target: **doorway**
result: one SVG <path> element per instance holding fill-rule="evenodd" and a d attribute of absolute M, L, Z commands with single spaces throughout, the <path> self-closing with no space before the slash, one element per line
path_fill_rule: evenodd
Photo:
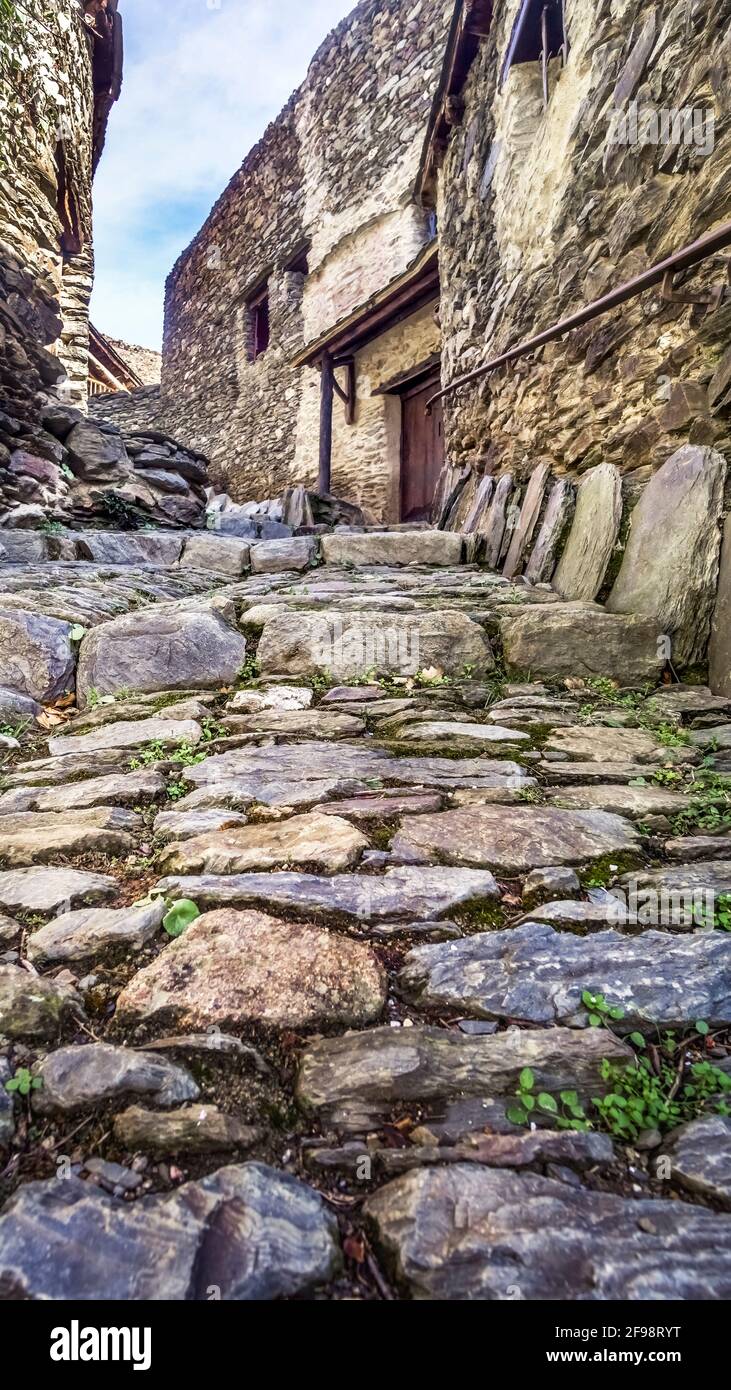
<path fill-rule="evenodd" d="M 440 389 L 440 379 L 437 373 L 427 381 L 421 380 L 419 384 L 402 392 L 401 494 L 401 518 L 402 522 L 428 520 L 435 494 L 437 482 L 445 460 L 443 416 L 441 401 L 435 403 L 430 416 L 426 412 L 427 401 Z"/>

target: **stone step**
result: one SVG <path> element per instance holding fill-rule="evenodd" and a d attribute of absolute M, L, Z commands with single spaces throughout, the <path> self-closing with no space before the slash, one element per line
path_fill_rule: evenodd
<path fill-rule="evenodd" d="M 493 1300 L 508 1299 L 576 1301 L 701 1300 L 731 1297 L 731 1218 L 678 1201 L 630 1200 L 607 1193 L 582 1190 L 538 1176 L 458 1165 L 417 1170 L 395 1180 L 366 1201 L 364 1214 L 375 1229 L 378 1248 L 386 1261 L 395 1265 L 398 1282 L 411 1298 L 431 1300 Z"/>

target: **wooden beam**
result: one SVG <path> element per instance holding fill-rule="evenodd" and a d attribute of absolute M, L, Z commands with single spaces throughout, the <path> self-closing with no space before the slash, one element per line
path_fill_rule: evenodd
<path fill-rule="evenodd" d="M 356 381 L 355 362 L 352 357 L 338 364 L 346 371 L 346 389 L 342 388 L 335 377 L 333 381 L 334 390 L 345 406 L 345 417 L 347 425 L 353 425 L 355 418 L 356 390 Z"/>
<path fill-rule="evenodd" d="M 439 297 L 438 249 L 433 241 L 419 255 L 409 269 L 330 329 L 298 352 L 291 360 L 292 367 L 314 365 L 320 361 L 323 351 L 328 351 L 343 362 L 388 327 L 421 308 L 426 302 Z"/>
<path fill-rule="evenodd" d="M 320 358 L 321 385 L 320 428 L 318 490 L 321 495 L 330 493 L 331 484 L 332 442 L 332 420 L 334 389 L 334 368 L 331 354 L 326 349 Z"/>

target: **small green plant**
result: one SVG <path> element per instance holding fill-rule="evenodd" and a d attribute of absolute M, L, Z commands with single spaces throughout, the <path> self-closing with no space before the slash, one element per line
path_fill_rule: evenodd
<path fill-rule="evenodd" d="M 521 1072 L 516 1104 L 505 1112 L 514 1124 L 528 1125 L 538 1112 L 551 1117 L 556 1128 L 583 1130 L 600 1128 L 626 1144 L 636 1141 L 643 1132 L 653 1130 L 665 1133 L 679 1125 L 709 1112 L 726 1116 L 731 1114 L 731 1077 L 706 1058 L 686 1065 L 689 1047 L 709 1037 L 710 1029 L 706 1020 L 696 1020 L 693 1036 L 679 1040 L 674 1032 L 667 1031 L 650 1049 L 643 1034 L 634 1031 L 627 1037 L 639 1053 L 631 1063 L 620 1064 L 605 1058 L 601 1065 L 601 1076 L 607 1087 L 606 1094 L 592 1098 L 591 1111 L 588 1115 L 575 1092 L 563 1091 L 556 1097 L 546 1092 L 535 1093 L 535 1077 L 527 1067 Z M 608 1004 L 604 996 L 585 991 L 582 1002 L 591 1007 L 590 1023 L 607 1026 L 624 1015 L 624 1011 Z"/>
<path fill-rule="evenodd" d="M 15 727 L 9 724 L 0 724 L 0 735 L 18 740 L 28 728 L 32 721 L 29 719 L 20 721 Z"/>
<path fill-rule="evenodd" d="M 244 662 L 237 675 L 235 684 L 237 689 L 246 687 L 255 683 L 258 679 L 260 675 L 260 664 L 255 656 L 248 656 Z"/>
<path fill-rule="evenodd" d="M 87 694 L 87 702 L 89 707 L 92 711 L 99 707 L 107 707 L 115 704 L 117 696 L 109 694 L 102 695 L 97 689 L 92 687 Z"/>
<path fill-rule="evenodd" d="M 702 767 L 695 774 L 687 790 L 688 806 L 673 819 L 673 828 L 676 834 L 686 834 L 701 830 L 711 833 L 716 833 L 731 827 L 731 781 L 727 776 Z"/>
<path fill-rule="evenodd" d="M 683 775 L 679 771 L 669 768 L 657 768 L 652 775 L 652 780 L 657 784 L 661 786 L 675 786 L 683 781 Z M 645 785 L 644 779 L 637 779 L 636 783 L 631 781 L 630 785 Z"/>
<path fill-rule="evenodd" d="M 531 786 L 522 788 L 518 792 L 518 801 L 529 804 L 542 804 L 546 799 L 546 795 L 543 789 L 538 786 Z"/>
<path fill-rule="evenodd" d="M 655 737 L 660 744 L 669 748 L 677 748 L 688 746 L 691 742 L 690 734 L 685 730 L 677 726 L 665 723 L 650 726 Z"/>
<path fill-rule="evenodd" d="M 619 1139 L 633 1141 L 644 1131 L 655 1130 L 663 1133 L 710 1110 L 726 1116 L 731 1112 L 726 1096 L 731 1089 L 731 1078 L 707 1060 L 690 1065 L 689 1080 L 678 1082 L 678 1070 L 665 1055 L 655 1068 L 648 1057 L 642 1055 L 633 1063 L 623 1066 L 604 1060 L 601 1071 L 602 1079 L 611 1087 L 605 1096 L 594 1098 L 592 1102 L 602 1127 Z"/>
<path fill-rule="evenodd" d="M 187 929 L 201 914 L 197 904 L 189 899 L 180 899 L 172 906 L 163 919 L 163 928 L 172 939 L 182 936 Z"/>
<path fill-rule="evenodd" d="M 715 899 L 713 912 L 703 914 L 702 925 L 708 929 L 731 931 L 731 893 L 721 894 Z"/>
<path fill-rule="evenodd" d="M 166 789 L 167 798 L 172 801 L 177 801 L 181 799 L 189 793 L 190 787 L 183 781 L 169 782 Z"/>
<path fill-rule="evenodd" d="M 167 748 L 161 741 L 157 740 L 150 743 L 140 750 L 138 757 L 131 760 L 129 766 L 131 770 L 136 770 L 142 767 L 148 767 L 160 762 L 167 762 L 187 766 L 193 766 L 205 760 L 208 755 L 206 752 L 196 750 L 193 746 L 185 741 L 173 749 Z"/>
<path fill-rule="evenodd" d="M 65 528 L 62 523 L 55 519 L 49 517 L 45 519 L 40 529 L 43 534 L 50 535 L 56 535 L 63 532 Z"/>
<path fill-rule="evenodd" d="M 587 990 L 582 993 L 582 1002 L 589 1011 L 588 1018 L 590 1026 L 595 1027 L 610 1026 L 612 1022 L 621 1021 L 625 1015 L 623 1008 L 610 1005 L 603 994 L 594 994 Z"/>
<path fill-rule="evenodd" d="M 220 723 L 211 717 L 203 719 L 201 727 L 203 741 L 209 742 L 222 737 L 226 737 L 229 731 Z"/>
<path fill-rule="evenodd" d="M 556 1128 L 586 1131 L 591 1125 L 579 1100 L 577 1092 L 570 1090 L 562 1091 L 557 1098 L 545 1091 L 535 1093 L 535 1077 L 531 1068 L 524 1068 L 520 1075 L 519 1088 L 516 1093 L 519 1103 L 508 1108 L 506 1112 L 508 1118 L 513 1124 L 524 1125 L 530 1123 L 531 1116 L 537 1111 L 550 1116 Z"/>
<path fill-rule="evenodd" d="M 28 1068 L 19 1067 L 12 1078 L 5 1082 L 5 1090 L 9 1093 L 16 1093 L 24 1097 L 29 1095 L 32 1091 L 42 1089 L 43 1081 L 40 1076 L 34 1077 Z"/>

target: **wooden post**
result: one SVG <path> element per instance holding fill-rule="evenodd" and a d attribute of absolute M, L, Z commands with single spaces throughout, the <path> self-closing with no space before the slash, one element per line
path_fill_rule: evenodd
<path fill-rule="evenodd" d="M 331 354 L 326 349 L 322 355 L 320 364 L 321 376 L 321 397 L 318 491 L 321 495 L 330 493 L 331 479 L 333 402 L 334 394 L 334 368 Z"/>

